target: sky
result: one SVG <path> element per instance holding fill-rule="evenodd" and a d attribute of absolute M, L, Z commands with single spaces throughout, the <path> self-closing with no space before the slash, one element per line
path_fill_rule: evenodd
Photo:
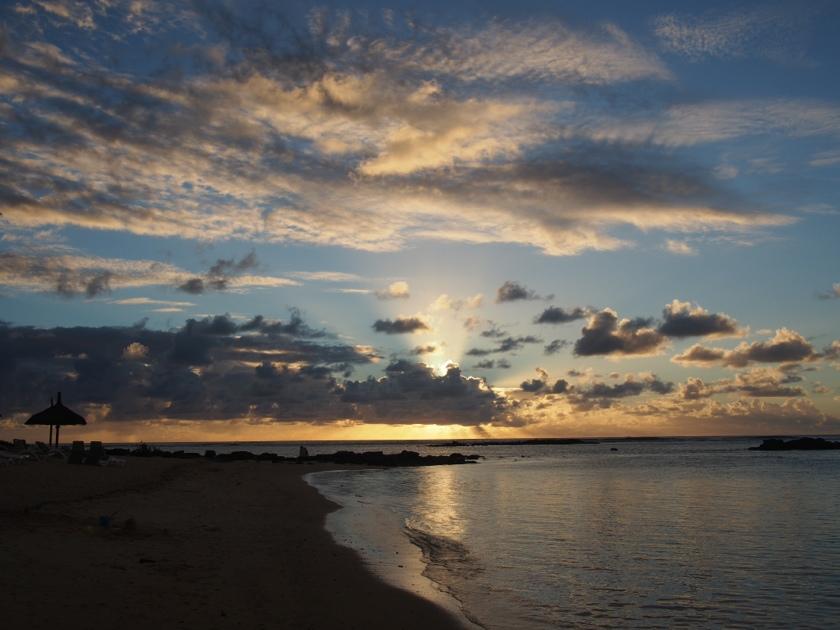
<path fill-rule="evenodd" d="M 9 0 L 0 10 L 0 438 L 39 437 L 20 424 L 61 390 L 64 402 L 87 417 L 89 425 L 62 433 L 113 441 L 158 440 L 406 439 L 565 436 L 840 434 L 840 84 L 836 79 L 840 7 L 831 2 L 514 2 L 330 3 L 122 0 Z"/>

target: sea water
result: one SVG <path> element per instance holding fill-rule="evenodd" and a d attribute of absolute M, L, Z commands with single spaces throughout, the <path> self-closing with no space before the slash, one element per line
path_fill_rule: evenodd
<path fill-rule="evenodd" d="M 336 541 L 357 549 L 372 569 L 388 581 L 458 610 L 472 625 L 485 628 L 628 627 L 708 627 L 821 628 L 836 626 L 840 607 L 840 451 L 800 452 L 760 452 L 746 450 L 760 439 L 673 439 L 652 441 L 622 441 L 579 445 L 481 446 L 453 449 L 417 449 L 427 452 L 471 451 L 487 456 L 479 464 L 314 473 L 307 480 L 342 508 L 329 516 L 327 525 Z M 405 445 L 391 445 L 380 450 L 398 450 Z"/>

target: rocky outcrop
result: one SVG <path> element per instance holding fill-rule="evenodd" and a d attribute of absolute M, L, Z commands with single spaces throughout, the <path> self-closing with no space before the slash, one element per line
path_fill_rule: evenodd
<path fill-rule="evenodd" d="M 501 446 L 554 445 L 599 444 L 599 441 L 574 438 L 530 438 L 528 439 L 504 440 L 459 441 L 455 440 L 447 442 L 426 444 L 427 447 L 440 448 L 460 447 Z"/>
<path fill-rule="evenodd" d="M 349 464 L 383 467 L 446 465 L 474 463 L 483 456 L 477 454 L 465 455 L 456 452 L 446 455 L 422 455 L 414 451 L 403 450 L 399 453 L 385 453 L 381 451 L 368 451 L 359 453 L 351 451 L 339 451 L 334 453 L 310 455 L 303 448 L 299 457 L 286 457 L 272 453 L 255 454 L 249 451 L 235 451 L 228 453 L 217 453 L 213 450 L 206 450 L 203 457 L 216 462 L 245 461 L 294 462 L 303 463 L 307 462 Z M 108 455 L 186 459 L 201 458 L 201 454 L 182 450 L 168 451 L 143 444 L 133 449 L 121 448 L 107 449 Z"/>
<path fill-rule="evenodd" d="M 765 439 L 760 446 L 750 448 L 749 450 L 770 451 L 809 450 L 836 450 L 840 449 L 840 441 L 831 441 L 820 438 L 803 437 L 786 441 L 778 438 L 769 439 Z"/>

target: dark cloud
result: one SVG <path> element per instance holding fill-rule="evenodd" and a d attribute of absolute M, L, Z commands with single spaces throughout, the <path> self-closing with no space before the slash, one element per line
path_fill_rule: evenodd
<path fill-rule="evenodd" d="M 595 383 L 583 390 L 578 390 L 578 394 L 586 398 L 621 398 L 631 396 L 637 396 L 647 390 L 661 394 L 667 394 L 674 390 L 674 384 L 669 382 L 664 382 L 655 377 L 652 377 L 644 380 L 632 380 L 628 379 L 621 383 L 614 384 L 600 383 Z"/>
<path fill-rule="evenodd" d="M 221 258 L 211 265 L 204 277 L 192 277 L 176 287 L 179 290 L 194 295 L 202 294 L 209 291 L 223 291 L 229 288 L 232 278 L 258 267 L 259 263 L 254 250 L 237 261 L 233 258 L 225 259 Z"/>
<path fill-rule="evenodd" d="M 827 291 L 819 293 L 817 295 L 819 299 L 824 300 L 840 299 L 840 283 L 835 283 L 832 287 L 830 291 Z"/>
<path fill-rule="evenodd" d="M 740 368 L 755 362 L 760 363 L 789 363 L 805 361 L 813 361 L 823 356 L 814 349 L 811 343 L 800 334 L 789 329 L 783 328 L 776 331 L 775 337 L 766 341 L 740 344 L 733 349 L 711 348 L 698 344 L 694 344 L 683 352 L 673 357 L 672 361 L 685 364 L 697 364 L 706 366 L 718 364 L 729 367 Z"/>
<path fill-rule="evenodd" d="M 351 403 L 367 421 L 398 424 L 419 422 L 454 423 L 470 425 L 486 423 L 501 423 L 506 404 L 482 379 L 463 376 L 458 366 L 450 366 L 444 375 L 437 375 L 432 368 L 423 364 L 400 360 L 392 363 L 386 368 L 384 377 L 377 379 L 371 377 L 363 381 L 347 381 L 339 388 L 342 402 Z"/>
<path fill-rule="evenodd" d="M 178 286 L 178 289 L 183 292 L 195 295 L 202 294 L 205 292 L 205 281 L 201 278 L 190 278 L 182 284 Z"/>
<path fill-rule="evenodd" d="M 5 216 L 18 225 L 67 225 L 205 240 L 230 238 L 309 242 L 374 250 L 393 249 L 418 234 L 486 241 L 485 214 L 490 207 L 504 240 L 538 247 L 549 254 L 567 255 L 590 249 L 611 250 L 626 244 L 609 233 L 613 227 L 700 231 L 783 224 L 786 218 L 748 212 L 739 198 L 690 164 L 677 164 L 672 151 L 636 141 L 638 116 L 659 129 L 650 139 L 670 134 L 665 103 L 659 120 L 624 104 L 616 119 L 599 115 L 611 82 L 671 76 L 662 62 L 610 26 L 603 41 L 556 21 L 545 25 L 478 20 L 467 26 L 423 25 L 407 19 L 398 29 L 355 14 L 271 7 L 268 3 L 100 3 L 82 19 L 61 18 L 40 8 L 38 18 L 9 10 L 4 71 L 7 81 L 0 169 Z M 557 131 L 564 140 L 555 143 L 536 131 L 556 122 L 551 91 L 537 90 L 532 101 L 487 89 L 496 82 L 556 82 L 589 84 Z M 408 199 L 461 213 L 457 231 L 449 221 L 428 222 L 426 212 L 395 212 Z M 395 142 L 386 119 L 398 126 L 428 129 L 420 138 Z M 418 88 L 433 83 L 441 88 L 433 98 L 417 100 Z M 64 28 L 35 29 L 46 14 Z M 126 62 L 125 47 L 130 45 L 144 63 Z M 499 108 L 512 109 L 511 124 L 497 116 Z M 498 139 L 505 148 L 475 152 Z M 550 64 L 524 51 L 542 49 Z M 368 169 L 388 163 L 381 179 Z M 262 115 L 270 92 L 273 116 Z M 164 171 L 146 168 L 152 162 L 168 165 Z M 670 147 L 681 142 L 667 136 L 660 141 Z M 464 148 L 474 160 L 451 155 Z M 467 131 L 451 140 L 453 128 Z M 108 28 L 90 28 L 101 19 Z M 633 142 L 621 142 L 628 129 Z M 74 8 L 92 3 L 60 4 Z"/>
<path fill-rule="evenodd" d="M 106 266 L 110 261 L 99 259 L 89 259 L 85 265 L 81 257 L 56 255 L 47 253 L 6 251 L 0 253 L 0 284 L 8 286 L 52 292 L 64 298 L 83 296 L 91 298 L 110 293 L 112 281 L 116 278 L 115 272 Z"/>
<path fill-rule="evenodd" d="M 503 330 L 498 327 L 494 322 L 490 322 L 490 327 L 480 332 L 480 334 L 482 337 L 494 339 L 504 337 L 507 333 Z"/>
<path fill-rule="evenodd" d="M 497 289 L 496 303 L 501 303 L 525 300 L 531 300 L 550 299 L 554 296 L 547 296 L 544 298 L 532 290 L 517 282 L 513 281 L 506 281 Z"/>
<path fill-rule="evenodd" d="M 560 307 L 548 307 L 538 316 L 534 320 L 535 323 L 544 324 L 560 324 L 567 323 L 587 317 L 589 311 L 580 307 L 575 307 L 568 311 Z"/>
<path fill-rule="evenodd" d="M 551 389 L 551 393 L 556 394 L 563 394 L 569 391 L 570 384 L 564 379 L 557 379 Z"/>
<path fill-rule="evenodd" d="M 738 334 L 738 324 L 734 319 L 725 314 L 710 313 L 704 309 L 686 302 L 681 302 L 674 300 L 663 309 L 663 321 L 659 327 L 659 332 L 669 337 L 676 338 L 682 338 L 694 336 L 725 336 Z"/>
<path fill-rule="evenodd" d="M 572 344 L 567 340 L 556 339 L 547 344 L 544 348 L 544 353 L 547 355 L 552 355 L 557 353 Z"/>
<path fill-rule="evenodd" d="M 469 356 L 487 356 L 492 354 L 512 352 L 521 349 L 527 344 L 532 344 L 541 343 L 542 339 L 530 335 L 515 337 L 510 336 L 500 340 L 496 347 L 487 349 L 483 348 L 472 348 L 465 353 Z"/>
<path fill-rule="evenodd" d="M 574 351 L 577 356 L 611 355 L 616 356 L 654 354 L 663 348 L 668 338 L 652 327 L 652 321 L 648 319 L 620 319 L 614 310 L 608 308 L 592 315 L 583 329 L 581 338 L 575 343 Z"/>
<path fill-rule="evenodd" d="M 188 320 L 183 327 L 173 330 L 149 330 L 142 324 L 131 327 L 40 328 L 0 324 L 0 383 L 0 405 L 5 415 L 30 413 L 43 407 L 51 392 L 60 391 L 81 410 L 113 421 L 163 418 L 182 419 L 218 419 L 256 417 L 275 419 L 334 420 L 352 415 L 336 394 L 337 375 L 345 375 L 356 366 L 370 364 L 375 357 L 369 351 L 333 341 L 322 342 L 310 337 L 313 329 L 293 318 L 288 322 L 271 322 L 260 317 L 241 325 L 225 315 Z"/>
<path fill-rule="evenodd" d="M 237 261 L 233 258 L 227 259 L 219 259 L 212 265 L 208 271 L 208 276 L 213 277 L 224 277 L 230 275 L 238 274 L 258 267 L 259 262 L 254 251 L 252 251 Z"/>
<path fill-rule="evenodd" d="M 586 386 L 571 387 L 563 386 L 567 393 L 569 402 L 578 410 L 582 411 L 613 406 L 615 400 L 630 397 L 640 396 L 646 392 L 650 392 L 661 395 L 671 393 L 675 388 L 673 383 L 663 381 L 651 373 L 640 377 L 628 375 L 623 382 L 615 383 L 594 382 Z"/>
<path fill-rule="evenodd" d="M 433 353 L 437 350 L 437 346 L 431 344 L 416 346 L 412 349 L 410 353 L 415 356 L 420 356 Z"/>
<path fill-rule="evenodd" d="M 524 381 L 520 384 L 520 388 L 525 392 L 534 393 L 540 392 L 546 389 L 549 375 L 546 371 L 538 367 L 536 370 L 538 377 Z"/>
<path fill-rule="evenodd" d="M 480 361 L 473 365 L 473 369 L 511 369 L 511 364 L 507 360 L 503 359 L 491 360 L 493 359 L 489 359 Z"/>
<path fill-rule="evenodd" d="M 520 388 L 524 391 L 534 393 L 538 392 L 542 390 L 546 387 L 545 381 L 536 378 L 524 381 L 520 384 Z"/>
<path fill-rule="evenodd" d="M 387 334 L 405 334 L 414 333 L 426 330 L 431 330 L 428 324 L 418 317 L 399 317 L 393 320 L 387 319 L 377 320 L 372 327 L 375 331 Z"/>
<path fill-rule="evenodd" d="M 296 308 L 290 308 L 290 317 L 288 321 L 273 321 L 265 319 L 262 315 L 256 315 L 250 320 L 238 327 L 238 331 L 249 332 L 255 331 L 266 334 L 273 334 L 288 335 L 298 337 L 316 338 L 327 336 L 327 332 L 322 329 L 312 329 L 303 319 L 300 310 Z"/>
<path fill-rule="evenodd" d="M 113 274 L 107 271 L 96 275 L 87 282 L 85 286 L 85 294 L 87 298 L 92 298 L 101 294 L 111 293 L 110 283 Z"/>
<path fill-rule="evenodd" d="M 758 368 L 739 373 L 732 379 L 725 379 L 706 383 L 701 379 L 694 377 L 688 378 L 685 383 L 679 384 L 679 393 L 682 398 L 688 400 L 697 400 L 711 397 L 716 395 L 736 393 L 749 398 L 781 397 L 788 398 L 804 396 L 805 392 L 801 387 L 791 385 L 801 381 L 802 377 L 794 371 L 789 370 Z"/>
<path fill-rule="evenodd" d="M 727 351 L 723 349 L 706 347 L 700 344 L 694 344 L 671 360 L 675 362 L 682 363 L 694 363 L 709 364 L 716 363 L 723 360 L 726 355 Z"/>

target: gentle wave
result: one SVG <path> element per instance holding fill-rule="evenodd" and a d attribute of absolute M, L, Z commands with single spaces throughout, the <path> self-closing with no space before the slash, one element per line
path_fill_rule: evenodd
<path fill-rule="evenodd" d="M 471 622 L 493 630 L 505 628 L 707 627 L 822 628 L 834 625 L 840 609 L 840 539 L 836 525 L 840 518 L 836 493 L 840 485 L 840 452 L 767 454 L 746 451 L 752 440 L 685 441 L 621 445 L 617 454 L 609 444 L 532 448 L 510 447 L 478 465 L 394 470 L 369 470 L 320 478 L 318 487 L 346 508 L 335 513 L 339 538 L 359 550 L 370 563 L 387 567 L 384 576 L 401 586 L 420 576 L 434 591 L 452 595 Z"/>
<path fill-rule="evenodd" d="M 407 519 L 403 530 L 410 541 L 421 550 L 425 567 L 423 575 L 433 582 L 442 590 L 458 601 L 463 615 L 470 621 L 481 628 L 486 628 L 477 615 L 469 610 L 459 594 L 463 590 L 458 587 L 459 583 L 473 578 L 483 571 L 483 566 L 469 551 L 465 545 L 454 539 L 430 533 L 410 524 L 411 519 Z"/>

